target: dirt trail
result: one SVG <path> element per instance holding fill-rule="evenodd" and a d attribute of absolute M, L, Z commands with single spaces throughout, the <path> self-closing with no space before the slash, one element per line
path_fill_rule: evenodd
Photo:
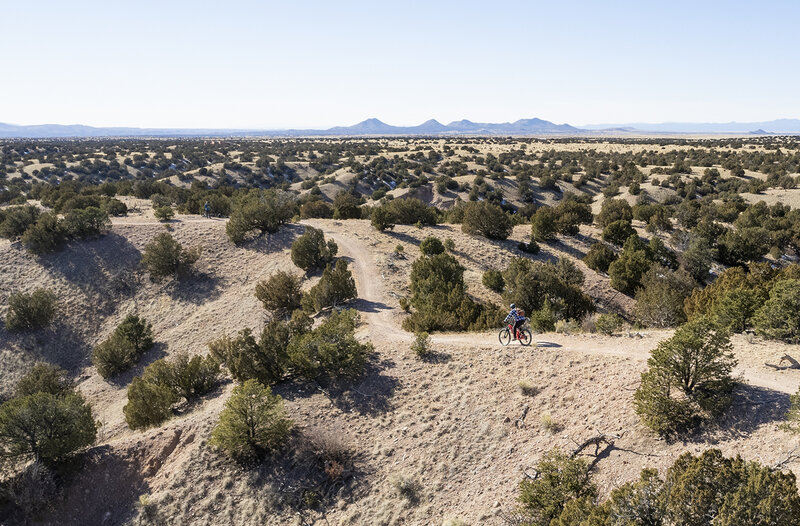
<path fill-rule="evenodd" d="M 371 338 L 375 340 L 411 341 L 413 336 L 401 328 L 395 310 L 387 305 L 382 279 L 374 264 L 374 256 L 369 249 L 366 241 L 357 236 L 353 237 L 331 229 L 322 223 L 309 221 L 305 223 L 322 229 L 326 236 L 332 238 L 339 247 L 341 255 L 349 258 L 360 298 L 355 306 L 362 313 L 362 319 L 368 324 Z M 590 337 L 550 333 L 533 335 L 538 348 L 531 347 L 531 352 L 546 352 L 547 348 L 562 347 L 582 354 L 619 356 L 645 362 L 658 342 L 672 334 L 670 330 L 644 331 L 635 337 Z M 800 380 L 795 374 L 783 374 L 750 365 L 741 365 L 733 373 L 749 384 L 791 394 L 797 393 Z M 432 342 L 443 344 L 498 345 L 497 333 L 443 333 L 432 335 Z"/>

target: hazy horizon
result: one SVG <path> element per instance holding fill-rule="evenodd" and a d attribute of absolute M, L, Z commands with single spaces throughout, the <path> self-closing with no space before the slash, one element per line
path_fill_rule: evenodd
<path fill-rule="evenodd" d="M 292 3 L 237 1 L 220 4 L 201 2 L 34 2 L 6 4 L 0 34 L 7 75 L 0 99 L 0 122 L 19 124 L 80 124 L 99 127 L 282 129 L 319 129 L 349 125 L 374 117 L 396 126 L 412 126 L 433 118 L 444 124 L 459 119 L 494 123 L 534 117 L 575 126 L 605 123 L 720 122 L 758 122 L 800 116 L 800 101 L 794 88 L 800 81 L 793 37 L 800 6 L 792 2 L 677 2 L 661 5 L 620 2 L 598 4 L 591 2 L 498 2 L 488 7 L 476 2 L 406 3 L 402 7 L 364 2 L 300 2 Z"/>

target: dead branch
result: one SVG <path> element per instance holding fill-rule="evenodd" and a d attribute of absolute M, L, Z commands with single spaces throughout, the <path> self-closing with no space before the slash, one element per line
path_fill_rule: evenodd
<path fill-rule="evenodd" d="M 780 470 L 784 468 L 788 464 L 795 460 L 800 459 L 800 454 L 796 453 L 800 447 L 796 447 L 792 449 L 784 459 L 774 464 L 772 467 L 773 470 Z"/>
<path fill-rule="evenodd" d="M 524 427 L 524 421 L 529 411 L 529 406 L 526 405 L 523 410 L 521 416 L 515 421 L 515 425 L 517 428 Z"/>
<path fill-rule="evenodd" d="M 768 363 L 765 363 L 766 366 L 779 370 L 796 369 L 800 369 L 800 362 L 799 362 L 787 354 L 784 354 L 781 358 L 777 365 Z M 789 362 L 789 365 L 781 365 L 785 362 Z"/>

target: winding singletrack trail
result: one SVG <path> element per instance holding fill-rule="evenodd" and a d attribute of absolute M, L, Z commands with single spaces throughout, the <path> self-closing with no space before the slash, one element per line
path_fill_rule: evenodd
<path fill-rule="evenodd" d="M 350 260 L 350 267 L 356 282 L 359 297 L 353 305 L 360 313 L 372 340 L 384 342 L 410 342 L 413 338 L 412 334 L 402 329 L 400 322 L 402 315 L 398 310 L 387 303 L 389 297 L 383 285 L 383 279 L 375 263 L 376 254 L 372 253 L 367 240 L 360 236 L 348 233 L 344 228 L 333 229 L 329 221 L 306 220 L 299 223 L 321 229 L 327 237 L 333 239 L 339 247 L 339 254 Z M 644 331 L 642 338 L 626 338 L 622 337 L 594 339 L 565 334 L 548 333 L 544 342 L 541 334 L 533 336 L 538 340 L 539 347 L 520 348 L 520 352 L 530 352 L 533 360 L 537 352 L 547 352 L 548 347 L 559 347 L 582 354 L 616 356 L 645 362 L 658 341 L 671 336 L 672 330 Z M 733 374 L 750 384 L 789 394 L 797 393 L 800 382 L 800 371 L 773 371 L 761 365 L 738 365 Z M 477 333 L 439 333 L 432 335 L 432 342 L 442 344 L 481 346 L 499 346 L 496 332 Z M 155 220 L 129 220 L 115 217 L 112 224 L 122 226 L 151 226 L 165 224 Z M 227 222 L 225 218 L 181 218 L 178 222 L 185 224 Z"/>

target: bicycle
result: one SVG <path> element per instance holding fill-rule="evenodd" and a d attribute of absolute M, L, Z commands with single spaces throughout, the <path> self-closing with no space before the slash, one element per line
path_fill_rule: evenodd
<path fill-rule="evenodd" d="M 532 334 L 529 328 L 524 326 L 517 330 L 517 340 L 524 346 L 529 346 L 532 341 Z M 514 324 L 513 322 L 500 330 L 498 336 L 501 345 L 506 346 L 512 341 L 511 336 Z"/>

